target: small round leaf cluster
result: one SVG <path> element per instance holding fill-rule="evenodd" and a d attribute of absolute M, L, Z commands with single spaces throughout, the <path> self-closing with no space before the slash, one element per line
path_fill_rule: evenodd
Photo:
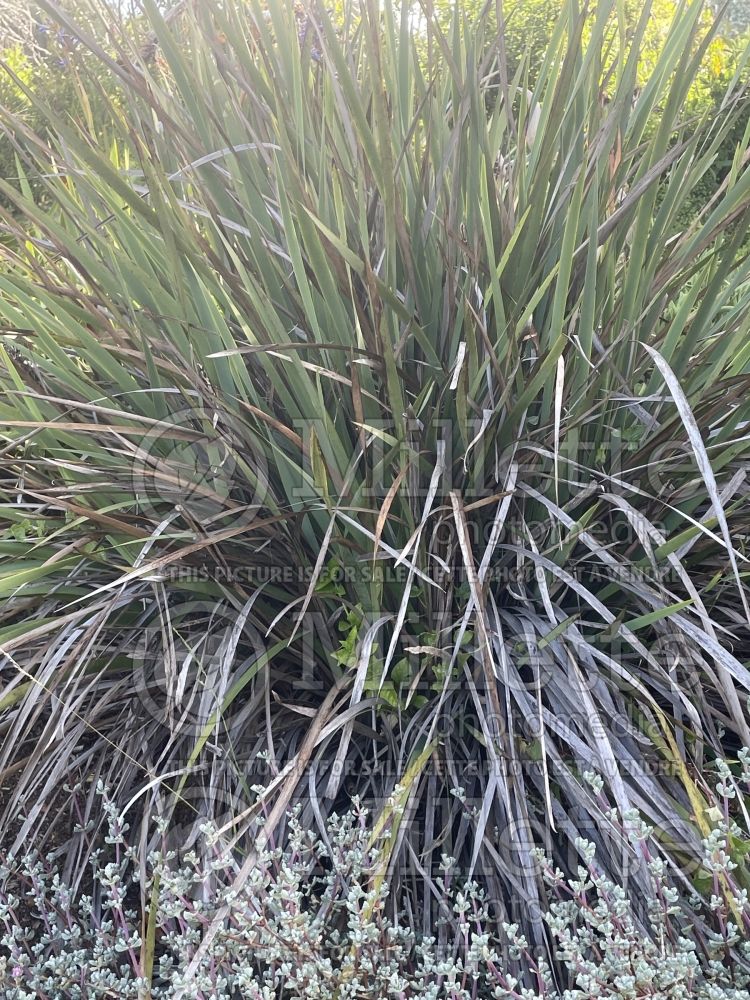
<path fill-rule="evenodd" d="M 322 837 L 302 827 L 299 810 L 287 815 L 289 834 L 283 848 L 257 846 L 249 870 L 223 840 L 220 830 L 205 823 L 200 848 L 178 856 L 165 848 L 142 860 L 127 839 L 128 825 L 104 795 L 109 834 L 92 858 L 93 890 L 78 893 L 64 883 L 50 858 L 5 856 L 0 869 L 0 994 L 9 1000 L 87 1000 L 109 997 L 161 1000 L 185 996 L 202 1000 L 295 998 L 469 1000 L 642 1000 L 750 1000 L 750 909 L 746 892 L 734 881 L 731 845 L 741 833 L 735 823 L 722 818 L 704 841 L 703 873 L 715 886 L 709 898 L 701 898 L 688 881 L 672 878 L 661 857 L 647 858 L 651 889 L 645 907 L 598 869 L 594 845 L 580 838 L 578 870 L 568 877 L 539 851 L 539 875 L 548 889 L 547 948 L 532 948 L 516 926 L 502 919 L 477 883 L 460 877 L 452 858 L 445 856 L 431 887 L 441 896 L 445 919 L 432 938 L 414 930 L 420 918 L 394 909 L 387 877 L 389 856 L 357 800 L 346 815 L 330 817 Z M 645 849 L 651 829 L 634 813 L 618 819 L 631 833 L 632 850 Z M 698 941 L 694 923 L 698 911 L 716 931 Z M 726 794 L 730 788 L 729 773 L 720 765 L 718 778 Z M 213 934 L 209 948 L 200 949 L 210 926 Z"/>

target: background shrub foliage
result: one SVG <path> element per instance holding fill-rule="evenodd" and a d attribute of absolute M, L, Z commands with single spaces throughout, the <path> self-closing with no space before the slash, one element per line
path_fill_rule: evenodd
<path fill-rule="evenodd" d="M 359 795 L 386 839 L 383 867 L 391 916 L 428 935 L 440 924 L 442 901 L 435 881 L 444 855 L 483 885 L 497 925 L 512 923 L 555 964 L 543 914 L 550 903 L 536 848 L 573 874 L 588 840 L 604 879 L 623 880 L 623 819 L 638 810 L 653 829 L 638 849 L 662 859 L 674 883 L 722 899 L 730 886 L 701 860 L 716 810 L 703 768 L 748 744 L 747 482 L 750 297 L 745 233 L 750 205 L 743 51 L 738 51 L 715 104 L 696 104 L 716 35 L 701 3 L 679 4 L 645 72 L 641 54 L 652 29 L 651 6 L 564 4 L 542 51 L 506 59 L 494 4 L 454 14 L 366 0 L 329 13 L 322 4 L 189 4 L 168 24 L 149 0 L 145 17 L 103 39 L 55 14 L 97 67 L 78 94 L 112 94 L 105 135 L 91 115 L 70 120 L 42 87 L 27 95 L 42 128 L 9 106 L 3 126 L 18 152 L 19 185 L 3 180 L 3 265 L 0 271 L 2 488 L 0 666 L 6 840 L 15 855 L 29 841 L 64 855 L 63 876 L 78 886 L 103 819 L 95 789 L 102 780 L 147 847 L 158 842 L 151 815 L 177 825 L 219 813 L 245 880 L 256 859 L 253 831 L 259 814 L 272 844 L 286 844 L 288 806 L 298 799 L 302 824 L 320 829 Z M 728 839 L 739 928 L 748 842 L 735 830 Z M 650 873 L 636 867 L 627 877 L 631 899 L 651 899 Z M 747 809 L 742 789 L 718 810 L 725 823 Z M 692 921 L 698 937 L 716 932 L 710 906 Z M 204 950 L 222 925 L 221 909 L 207 925 Z"/>

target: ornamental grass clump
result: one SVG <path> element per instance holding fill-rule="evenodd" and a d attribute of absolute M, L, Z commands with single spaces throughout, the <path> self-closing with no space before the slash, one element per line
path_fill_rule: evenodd
<path fill-rule="evenodd" d="M 327 5 L 248 2 L 183 4 L 168 22 L 145 0 L 147 21 L 98 41 L 59 10 L 60 24 L 97 58 L 116 95 L 107 142 L 51 110 L 43 92 L 31 97 L 49 125 L 43 136 L 4 113 L 25 177 L 0 186 L 14 212 L 2 214 L 0 422 L 0 599 L 0 772 L 14 776 L 2 806 L 11 854 L 65 845 L 65 879 L 79 884 L 102 817 L 95 786 L 102 780 L 135 829 L 154 813 L 179 824 L 192 812 L 227 825 L 248 866 L 237 873 L 237 893 L 253 868 L 257 814 L 274 848 L 290 850 L 287 807 L 299 800 L 302 825 L 319 833 L 358 796 L 382 828 L 395 794 L 401 818 L 382 848 L 392 924 L 440 940 L 440 858 L 450 856 L 534 950 L 546 947 L 548 895 L 535 858 L 540 846 L 568 878 L 581 862 L 581 838 L 595 845 L 599 877 L 618 884 L 623 848 L 585 771 L 596 775 L 610 809 L 643 816 L 675 871 L 700 865 L 713 807 L 704 767 L 748 744 L 747 460 L 750 449 L 750 268 L 745 235 L 750 203 L 748 132 L 742 133 L 717 190 L 686 226 L 682 210 L 736 129 L 747 95 L 743 54 L 717 112 L 697 118 L 687 99 L 713 37 L 701 3 L 681 3 L 644 83 L 640 52 L 651 5 L 566 3 L 543 54 L 509 74 L 494 4 L 446 19 L 392 0 Z M 214 913 L 185 976 L 202 971 L 226 929 L 224 910 Z M 652 872 L 638 866 L 628 882 L 629 899 L 650 900 Z"/>

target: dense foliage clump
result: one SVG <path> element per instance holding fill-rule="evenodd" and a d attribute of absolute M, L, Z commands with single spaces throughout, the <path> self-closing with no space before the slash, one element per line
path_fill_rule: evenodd
<path fill-rule="evenodd" d="M 79 97 L 116 93 L 103 130 L 94 114 L 69 115 L 35 92 L 1 114 L 14 154 L 14 180 L 1 180 L 0 277 L 0 761 L 3 839 L 10 857 L 61 855 L 60 892 L 77 891 L 106 832 L 99 782 L 138 833 L 138 863 L 119 903 L 137 916 L 106 930 L 91 922 L 84 950 L 123 947 L 125 972 L 102 958 L 107 975 L 130 976 L 165 954 L 164 982 L 238 976 L 224 961 L 234 882 L 201 882 L 200 906 L 187 907 L 183 858 L 148 864 L 154 813 L 177 843 L 192 810 L 231 836 L 223 867 L 245 857 L 242 882 L 278 904 L 257 827 L 279 864 L 299 860 L 301 829 L 316 831 L 303 858 L 320 873 L 282 916 L 312 935 L 314 912 L 324 955 L 343 934 L 331 975 L 355 975 L 346 934 L 375 934 L 367 973 L 428 982 L 449 943 L 463 964 L 458 989 L 480 994 L 466 963 L 481 961 L 486 985 L 499 969 L 552 996 L 574 964 L 573 988 L 594 992 L 596 961 L 613 961 L 602 988 L 643 993 L 641 977 L 657 976 L 658 992 L 741 988 L 748 870 L 740 748 L 750 744 L 747 466 L 750 455 L 750 182 L 745 49 L 739 44 L 713 105 L 697 106 L 717 37 L 710 10 L 698 1 L 678 5 L 653 38 L 652 4 L 560 5 L 541 53 L 505 52 L 494 2 L 456 13 L 392 2 L 179 4 L 163 17 L 155 3 L 102 40 L 45 0 L 74 46 Z M 369 807 L 367 881 L 348 931 L 342 921 L 349 889 L 332 875 L 330 824 L 358 799 Z M 463 928 L 438 886 L 455 868 L 492 916 Z M 285 951 L 250 969 L 245 923 L 238 944 L 253 989 L 270 991 Z M 628 824 L 637 815 L 651 829 L 632 869 L 622 871 Z M 539 865 L 540 849 L 574 895 L 575 908 L 560 909 Z M 617 943 L 668 917 L 638 951 Z M 718 794 L 708 769 L 727 759 Z M 732 960 L 722 980 L 713 945 Z M 300 803 L 299 828 L 286 819 L 291 802 Z M 682 937 L 699 941 L 694 964 Z"/>
<path fill-rule="evenodd" d="M 360 806 L 341 817 L 331 815 L 323 839 L 301 826 L 298 809 L 289 815 L 286 847 L 272 850 L 258 828 L 259 847 L 239 874 L 226 838 L 209 821 L 201 824 L 197 848 L 177 853 L 165 847 L 149 855 L 147 866 L 151 904 L 145 924 L 131 903 L 143 883 L 138 852 L 128 842 L 128 825 L 109 802 L 108 859 L 94 857 L 94 893 L 77 895 L 52 864 L 37 858 L 8 859 L 1 870 L 0 917 L 6 929 L 0 941 L 8 956 L 0 959 L 0 986 L 8 1000 L 91 1000 L 95 997 L 218 998 L 385 998 L 571 1000 L 658 998 L 662 1000 L 744 1000 L 750 981 L 750 944 L 735 921 L 750 922 L 747 891 L 735 887 L 727 898 L 710 900 L 710 919 L 716 929 L 705 938 L 694 933 L 694 919 L 705 905 L 697 894 L 677 888 L 668 864 L 647 849 L 654 832 L 635 813 L 621 818 L 614 809 L 610 821 L 625 834 L 623 858 L 648 869 L 648 894 L 636 906 L 623 885 L 609 880 L 598 866 L 593 843 L 577 841 L 581 861 L 574 876 L 566 878 L 540 850 L 537 865 L 552 900 L 542 918 L 549 929 L 550 953 L 566 974 L 554 974 L 545 951 L 531 948 L 517 926 L 499 922 L 484 889 L 455 870 L 455 860 L 444 855 L 434 887 L 443 911 L 437 936 L 425 937 L 401 916 L 394 921 L 388 917 L 389 883 L 383 878 L 388 861 Z M 720 824 L 705 838 L 701 865 L 716 880 L 732 886 L 734 866 L 727 853 L 728 841 L 740 832 L 735 825 Z M 222 922 L 207 951 L 201 945 L 206 929 L 218 915 Z M 397 795 L 389 805 L 397 812 Z"/>

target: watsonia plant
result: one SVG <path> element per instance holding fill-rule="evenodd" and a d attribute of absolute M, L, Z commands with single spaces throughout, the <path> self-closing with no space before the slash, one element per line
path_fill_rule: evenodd
<path fill-rule="evenodd" d="M 97 822 L 96 781 L 134 814 L 227 811 L 237 847 L 245 846 L 259 807 L 277 843 L 284 843 L 287 806 L 299 797 L 303 823 L 320 828 L 357 793 L 384 822 L 396 786 L 402 815 L 387 844 L 390 905 L 430 934 L 441 913 L 434 882 L 443 853 L 455 857 L 534 947 L 545 942 L 545 890 L 533 857 L 539 845 L 574 872 L 582 836 L 595 844 L 602 877 L 620 878 L 620 843 L 583 772 L 597 773 L 618 810 L 638 809 L 654 828 L 651 848 L 681 866 L 700 856 L 709 825 L 704 763 L 749 742 L 746 566 L 750 292 L 745 235 L 750 199 L 747 133 L 723 182 L 695 221 L 681 229 L 679 211 L 713 163 L 746 98 L 741 61 L 720 113 L 698 121 L 684 103 L 712 35 L 701 30 L 701 3 L 681 3 L 647 83 L 635 86 L 649 3 L 628 23 L 615 2 L 566 6 L 533 77 L 524 63 L 508 78 L 501 33 L 488 33 L 490 8 L 443 31 L 428 7 L 363 0 L 329 17 L 324 4 L 190 3 L 168 26 L 148 0 L 149 43 L 120 31 L 105 46 L 80 33 L 112 74 L 114 142 L 104 147 L 75 123 L 54 119 L 56 142 L 42 141 L 7 114 L 3 123 L 44 197 L 0 183 L 15 211 L 5 215 L 1 280 L 3 465 L 1 769 L 15 776 L 4 818 L 24 814 L 13 849 L 44 833 L 68 800 L 65 780 L 90 790 L 78 822 Z M 86 844 L 77 833 L 65 847 L 65 877 L 80 879 Z M 257 860 L 253 848 L 237 878 L 238 892 Z M 222 923 L 221 910 L 206 935 L 198 965 Z M 645 899 L 649 887 L 637 872 L 628 888 Z M 248 804 L 247 787 L 261 783 L 261 806 Z"/>

